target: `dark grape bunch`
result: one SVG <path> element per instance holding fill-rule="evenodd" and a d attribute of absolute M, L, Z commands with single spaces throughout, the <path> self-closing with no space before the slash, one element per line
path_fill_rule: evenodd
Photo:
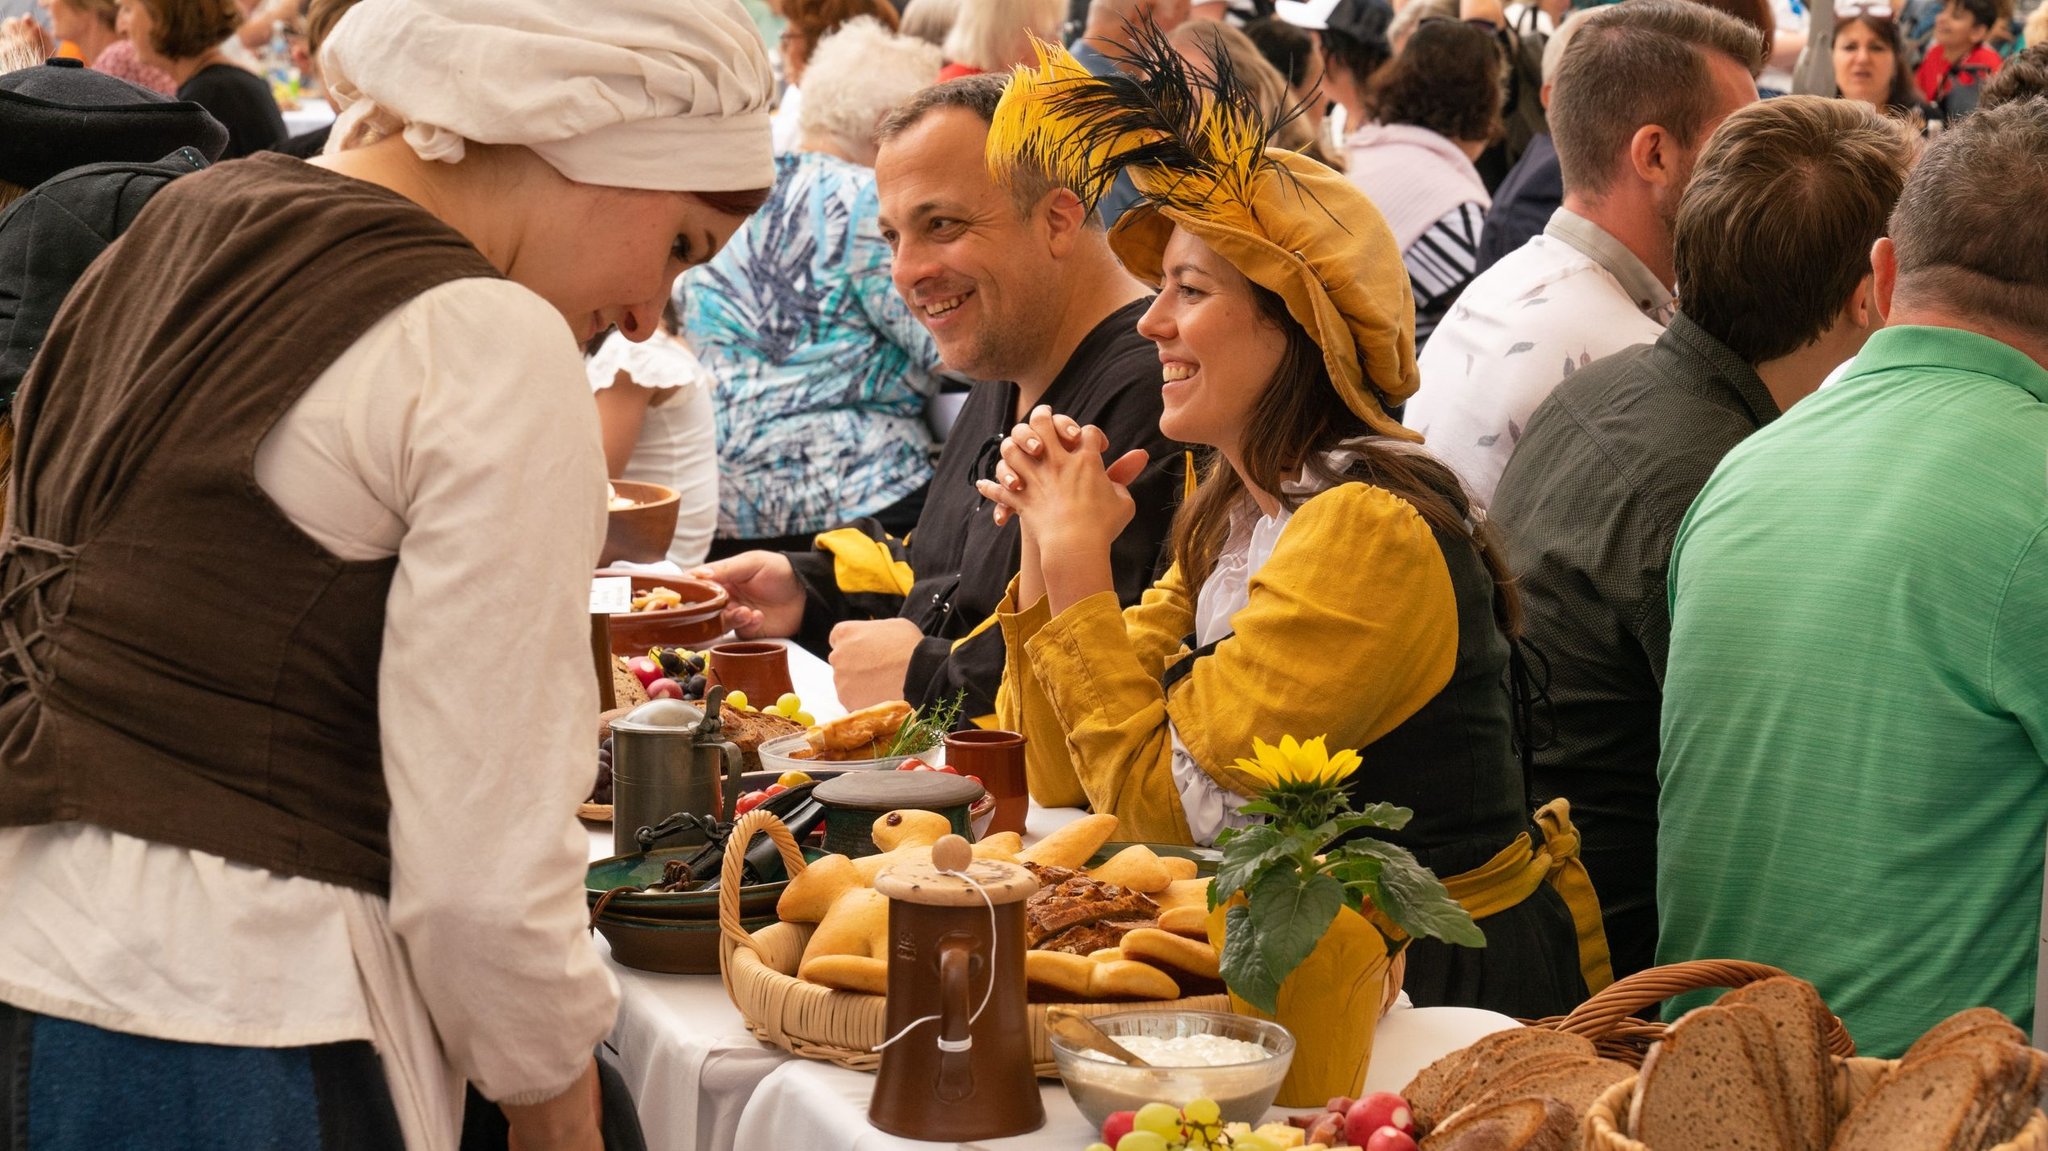
<path fill-rule="evenodd" d="M 607 737 L 601 742 L 598 754 L 598 768 L 595 785 L 588 800 L 592 803 L 608 805 L 613 803 L 613 778 L 612 767 L 613 741 L 611 737 Z"/>
<path fill-rule="evenodd" d="M 654 647 L 645 657 L 632 657 L 624 661 L 625 666 L 640 682 L 652 698 L 681 698 L 693 701 L 702 701 L 708 686 L 705 674 L 706 658 L 705 654 L 678 647 Z"/>

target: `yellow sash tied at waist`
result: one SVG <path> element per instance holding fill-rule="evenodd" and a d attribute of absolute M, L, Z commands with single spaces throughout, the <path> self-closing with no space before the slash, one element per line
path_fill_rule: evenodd
<path fill-rule="evenodd" d="M 1547 881 L 1568 906 L 1576 926 L 1581 970 L 1590 995 L 1613 983 L 1610 955 L 1598 901 L 1589 875 L 1579 858 L 1580 836 L 1570 819 L 1568 800 L 1559 797 L 1536 811 L 1535 822 L 1544 839 L 1540 851 L 1534 847 L 1530 834 L 1523 833 L 1487 863 L 1468 872 L 1443 880 L 1448 892 L 1478 921 L 1523 903 Z"/>

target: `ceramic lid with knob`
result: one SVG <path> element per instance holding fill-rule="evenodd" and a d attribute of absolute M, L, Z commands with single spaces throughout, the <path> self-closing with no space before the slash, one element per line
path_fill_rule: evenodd
<path fill-rule="evenodd" d="M 985 894 L 989 903 L 1000 905 L 1022 901 L 1040 889 L 1037 879 L 1022 865 L 991 859 L 973 859 L 971 846 L 959 835 L 945 835 L 934 846 L 929 860 L 921 859 L 894 864 L 877 874 L 873 888 L 889 899 L 931 906 L 983 907 Z"/>

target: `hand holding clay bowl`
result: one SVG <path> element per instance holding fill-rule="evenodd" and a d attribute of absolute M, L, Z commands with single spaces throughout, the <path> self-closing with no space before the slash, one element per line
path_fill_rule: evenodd
<path fill-rule="evenodd" d="M 632 591 L 636 598 L 657 588 L 668 588 L 682 597 L 678 607 L 613 614 L 608 617 L 611 652 L 615 655 L 646 655 L 655 646 L 700 647 L 724 633 L 723 613 L 729 599 L 727 591 L 714 583 L 683 576 L 631 575 Z M 599 576 L 623 574 L 599 572 Z"/>

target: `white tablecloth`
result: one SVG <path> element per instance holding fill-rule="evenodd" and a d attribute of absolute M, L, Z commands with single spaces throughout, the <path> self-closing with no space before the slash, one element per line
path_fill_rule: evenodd
<path fill-rule="evenodd" d="M 609 1044 L 617 1052 L 636 1101 L 650 1151 L 729 1151 L 734 1148 L 801 1148 L 807 1151 L 911 1151 L 944 1145 L 897 1138 L 874 1129 L 865 1118 L 875 1076 L 794 1057 L 750 1037 L 717 976 L 662 975 L 613 965 L 622 991 L 620 1011 Z M 1366 1090 L 1398 1090 L 1422 1066 L 1489 1033 L 1516 1025 L 1505 1015 L 1462 1008 L 1409 1008 L 1404 1000 L 1380 1022 Z M 1006 1151 L 1077 1151 L 1096 1137 L 1057 1081 L 1039 1083 L 1048 1121 L 1038 1132 L 1012 1138 L 958 1146 Z M 828 664 L 792 645 L 789 663 L 795 690 L 819 719 L 840 714 Z M 1032 806 L 1025 839 L 1032 842 L 1083 814 L 1079 809 L 1046 809 Z M 613 854 L 609 827 L 591 829 L 592 860 Z"/>

